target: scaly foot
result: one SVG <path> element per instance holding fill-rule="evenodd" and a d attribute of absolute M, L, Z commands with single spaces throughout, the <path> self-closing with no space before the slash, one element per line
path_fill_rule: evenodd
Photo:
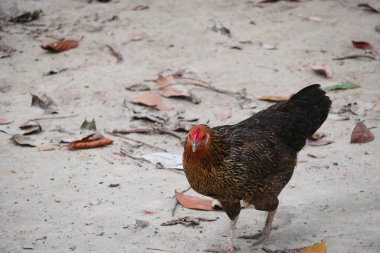
<path fill-rule="evenodd" d="M 243 239 L 251 239 L 255 240 L 252 245 L 253 246 L 255 246 L 265 241 L 269 234 L 267 234 L 262 231 L 261 232 L 251 235 L 247 235 L 238 237 L 238 238 Z"/>

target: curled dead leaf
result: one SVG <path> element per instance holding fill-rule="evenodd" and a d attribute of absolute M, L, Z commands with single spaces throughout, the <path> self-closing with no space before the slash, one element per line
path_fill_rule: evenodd
<path fill-rule="evenodd" d="M 209 199 L 202 199 L 197 197 L 184 194 L 181 193 L 177 191 L 175 191 L 175 196 L 179 203 L 186 208 L 202 210 L 211 211 L 215 209 L 212 207 L 212 201 Z"/>
<path fill-rule="evenodd" d="M 27 136 L 20 134 L 16 134 L 12 136 L 11 139 L 15 144 L 26 147 L 35 147 L 39 145 L 38 141 L 35 140 L 28 136 Z"/>
<path fill-rule="evenodd" d="M 364 41 L 354 41 L 353 39 L 352 43 L 355 48 L 368 50 L 373 49 L 373 45 L 368 42 Z"/>
<path fill-rule="evenodd" d="M 92 134 L 80 140 L 75 141 L 68 143 L 67 147 L 70 149 L 87 149 L 101 147 L 112 144 L 114 142 L 113 141 L 105 137 L 100 134 L 96 133 L 97 134 Z"/>
<path fill-rule="evenodd" d="M 43 12 L 41 11 L 43 10 L 36 10 L 32 12 L 27 11 L 20 15 L 12 18 L 9 20 L 10 22 L 19 23 L 27 23 L 32 21 L 38 19 Z"/>
<path fill-rule="evenodd" d="M 311 69 L 317 73 L 318 74 L 323 75 L 327 78 L 332 78 L 333 74 L 332 75 L 332 70 L 329 64 L 315 63 L 311 65 Z"/>
<path fill-rule="evenodd" d="M 188 90 L 182 90 L 175 88 L 165 86 L 167 87 L 165 87 L 158 89 L 158 91 L 160 94 L 161 95 L 168 98 L 176 98 L 189 100 L 195 104 L 199 104 L 201 101 L 198 97 L 194 96 L 192 92 Z"/>
<path fill-rule="evenodd" d="M 75 48 L 79 45 L 79 42 L 77 40 L 73 40 L 69 39 L 69 40 L 58 41 L 49 43 L 45 45 L 41 45 L 41 49 L 42 48 L 51 52 L 57 53 L 60 52 L 69 50 Z"/>
<path fill-rule="evenodd" d="M 367 143 L 372 141 L 376 138 L 374 136 L 363 122 L 359 122 L 355 127 L 352 132 L 351 137 L 351 143 Z"/>
<path fill-rule="evenodd" d="M 126 90 L 133 91 L 145 91 L 150 90 L 150 88 L 147 84 L 139 83 L 135 83 L 137 84 L 133 84 L 126 87 Z"/>
<path fill-rule="evenodd" d="M 160 74 L 156 80 L 156 87 L 159 89 L 165 88 L 166 87 L 174 83 L 175 83 L 175 78 L 171 75 L 167 76 L 161 75 Z"/>
<path fill-rule="evenodd" d="M 266 252 L 269 253 L 327 253 L 326 241 L 322 241 L 322 242 L 309 246 L 301 248 L 293 249 L 285 249 L 275 250 L 271 250 L 265 247 L 261 248 Z"/>
<path fill-rule="evenodd" d="M 137 97 L 136 97 L 129 101 L 132 103 L 146 106 L 155 108 L 161 111 L 168 110 L 172 109 L 167 107 L 166 107 L 163 102 L 160 96 L 157 95 L 149 91 L 148 91 Z"/>
<path fill-rule="evenodd" d="M 36 95 L 32 94 L 31 93 L 32 99 L 31 105 L 33 106 L 37 106 L 40 107 L 40 108 L 45 110 L 47 109 L 54 104 L 53 100 L 48 96 L 45 94 L 44 94 L 40 97 Z"/>
<path fill-rule="evenodd" d="M 326 242 L 324 241 L 321 242 L 316 244 L 303 248 L 298 252 L 300 253 L 326 253 L 327 251 Z"/>
<path fill-rule="evenodd" d="M 11 123 L 15 121 L 12 120 L 8 120 L 4 118 L 0 118 L 0 125 L 6 125 Z"/>
<path fill-rule="evenodd" d="M 380 8 L 373 7 L 373 6 L 367 3 L 361 3 L 357 5 L 359 6 L 357 7 L 363 7 L 370 11 L 377 13 L 380 13 Z"/>
<path fill-rule="evenodd" d="M 20 126 L 18 127 L 23 130 L 24 130 L 23 135 L 27 135 L 36 134 L 42 132 L 42 128 L 40 124 L 38 122 L 31 120 L 28 121 Z"/>

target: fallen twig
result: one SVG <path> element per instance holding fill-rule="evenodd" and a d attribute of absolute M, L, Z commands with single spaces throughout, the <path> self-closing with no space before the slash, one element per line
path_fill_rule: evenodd
<path fill-rule="evenodd" d="M 147 247 L 146 249 L 148 250 L 152 250 L 166 252 L 170 252 L 175 253 L 177 252 L 165 250 L 156 248 Z"/>
<path fill-rule="evenodd" d="M 70 118 L 78 116 L 78 114 L 73 114 L 71 115 L 63 116 L 53 117 L 55 116 L 49 117 L 42 117 L 30 119 L 29 121 L 43 120 L 58 119 Z"/>
<path fill-rule="evenodd" d="M 145 142 L 141 141 L 131 138 L 125 136 L 120 134 L 116 134 L 111 131 L 105 130 L 104 129 L 105 133 L 118 137 L 128 140 L 133 141 L 139 144 L 147 146 L 151 148 L 157 149 L 165 152 L 169 152 L 167 150 L 153 145 L 149 144 Z"/>
<path fill-rule="evenodd" d="M 172 210 L 172 217 L 174 217 L 176 210 L 179 204 L 179 202 L 176 198 L 174 194 L 174 197 L 176 200 L 175 204 Z M 191 186 L 188 187 L 188 188 L 180 192 L 181 193 L 183 194 L 184 193 L 191 189 Z"/>
<path fill-rule="evenodd" d="M 99 156 L 101 157 L 107 162 L 112 165 L 115 163 L 104 156 L 102 155 Z"/>
<path fill-rule="evenodd" d="M 128 134 L 132 133 L 147 134 L 155 133 L 162 134 L 166 134 L 174 137 L 178 139 L 179 139 L 180 143 L 182 141 L 182 137 L 179 135 L 168 129 L 156 127 L 152 128 L 148 127 L 144 127 L 142 128 L 123 129 L 116 129 L 112 130 L 112 133 L 117 134 Z"/>
<path fill-rule="evenodd" d="M 113 56 L 117 59 L 117 63 L 119 63 L 123 61 L 123 56 L 112 47 L 110 45 L 106 45 L 106 46 L 109 50 L 112 56 Z"/>
<path fill-rule="evenodd" d="M 354 54 L 356 55 L 342 56 L 344 57 L 333 58 L 333 60 L 344 60 L 349 59 L 364 58 L 368 58 L 373 60 L 377 60 L 376 59 L 375 57 L 371 55 L 359 54 Z"/>

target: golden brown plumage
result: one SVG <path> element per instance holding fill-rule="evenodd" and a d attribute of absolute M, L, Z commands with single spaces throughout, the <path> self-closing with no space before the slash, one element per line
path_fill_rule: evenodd
<path fill-rule="evenodd" d="M 232 243 L 233 231 L 241 209 L 240 202 L 242 200 L 253 205 L 258 210 L 267 211 L 268 215 L 266 223 L 262 233 L 248 238 L 256 238 L 258 243 L 262 242 L 269 235 L 273 218 L 278 205 L 278 195 L 291 178 L 297 159 L 297 154 L 305 144 L 307 138 L 313 135 L 327 117 L 331 102 L 319 84 L 308 86 L 291 97 L 288 101 L 275 104 L 234 125 L 228 125 L 211 128 L 205 125 L 194 126 L 190 130 L 185 145 L 183 156 L 183 163 L 186 176 L 192 188 L 201 194 L 212 197 L 220 201 L 221 205 L 231 221 L 228 239 L 227 251 L 233 251 Z"/>

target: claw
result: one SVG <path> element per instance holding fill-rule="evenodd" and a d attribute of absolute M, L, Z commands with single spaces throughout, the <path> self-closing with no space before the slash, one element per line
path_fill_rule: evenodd
<path fill-rule="evenodd" d="M 247 235 L 238 237 L 238 238 L 243 239 L 254 239 L 255 241 L 253 242 L 252 246 L 255 246 L 264 242 L 268 236 L 270 234 L 267 234 L 261 231 L 261 232 L 251 235 Z"/>

